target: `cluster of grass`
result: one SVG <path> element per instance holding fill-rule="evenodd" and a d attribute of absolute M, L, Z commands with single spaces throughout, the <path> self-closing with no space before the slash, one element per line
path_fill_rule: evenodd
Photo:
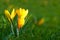
<path fill-rule="evenodd" d="M 60 0 L 0 0 L 0 40 L 60 40 Z M 18 8 L 22 8 L 30 10 L 29 11 L 27 18 L 26 16 L 26 21 L 25 25 L 21 28 L 19 32 L 20 32 L 19 37 L 16 36 L 16 31 L 17 23 L 16 19 L 14 19 L 13 24 L 14 24 L 14 28 L 15 36 L 13 35 L 11 35 L 11 30 L 9 21 L 7 20 L 4 14 L 4 10 L 6 9 L 10 10 L 9 11 L 13 9 L 13 8 L 17 9 Z M 44 23 L 42 25 L 38 25 L 38 21 L 42 18 L 44 18 Z"/>

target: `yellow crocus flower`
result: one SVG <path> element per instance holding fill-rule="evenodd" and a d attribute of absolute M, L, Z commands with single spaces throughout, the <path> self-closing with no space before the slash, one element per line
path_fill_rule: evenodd
<path fill-rule="evenodd" d="M 42 18 L 38 21 L 38 25 L 42 25 L 44 22 L 45 20 L 46 19 Z"/>
<path fill-rule="evenodd" d="M 11 13 L 11 15 L 8 10 L 5 10 L 5 14 L 9 21 L 11 22 L 11 20 L 13 20 L 16 14 L 15 11 L 15 9 L 13 9 Z"/>
<path fill-rule="evenodd" d="M 18 27 L 19 29 L 24 25 L 25 21 L 25 17 L 26 17 L 28 13 L 28 8 L 27 10 L 20 8 L 21 9 L 17 9 L 16 12 L 18 16 Z"/>

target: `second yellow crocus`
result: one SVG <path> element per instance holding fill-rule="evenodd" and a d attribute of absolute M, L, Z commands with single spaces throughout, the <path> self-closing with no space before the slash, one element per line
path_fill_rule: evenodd
<path fill-rule="evenodd" d="M 27 10 L 20 8 L 21 9 L 16 10 L 16 12 L 18 16 L 18 27 L 20 30 L 21 26 L 22 28 L 25 23 L 25 17 L 26 17 L 28 13 L 28 8 Z"/>

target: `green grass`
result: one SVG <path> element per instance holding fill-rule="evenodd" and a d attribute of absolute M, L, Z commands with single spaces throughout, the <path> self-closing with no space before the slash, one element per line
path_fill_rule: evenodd
<path fill-rule="evenodd" d="M 0 40 L 11 40 L 9 39 L 14 40 L 60 40 L 60 0 L 0 0 Z M 29 13 L 27 17 L 26 18 L 26 24 L 24 25 L 22 29 L 20 29 L 20 33 L 18 38 L 16 35 L 16 32 L 17 22 L 15 18 L 13 22 L 14 26 L 15 36 L 14 35 L 10 35 L 11 33 L 10 24 L 8 20 L 6 18 L 4 14 L 4 10 L 7 9 L 10 11 L 14 8 L 17 9 L 18 8 L 22 8 L 30 10 L 29 11 Z M 39 19 L 40 19 L 43 18 L 45 19 L 45 21 L 42 25 L 38 25 L 37 23 Z"/>

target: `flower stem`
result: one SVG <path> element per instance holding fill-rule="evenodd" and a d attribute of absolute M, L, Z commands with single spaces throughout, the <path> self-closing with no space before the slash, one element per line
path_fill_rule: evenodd
<path fill-rule="evenodd" d="M 19 29 L 17 27 L 17 37 L 19 37 Z"/>
<path fill-rule="evenodd" d="M 11 22 L 11 30 L 13 35 L 14 35 L 13 24 Z"/>

